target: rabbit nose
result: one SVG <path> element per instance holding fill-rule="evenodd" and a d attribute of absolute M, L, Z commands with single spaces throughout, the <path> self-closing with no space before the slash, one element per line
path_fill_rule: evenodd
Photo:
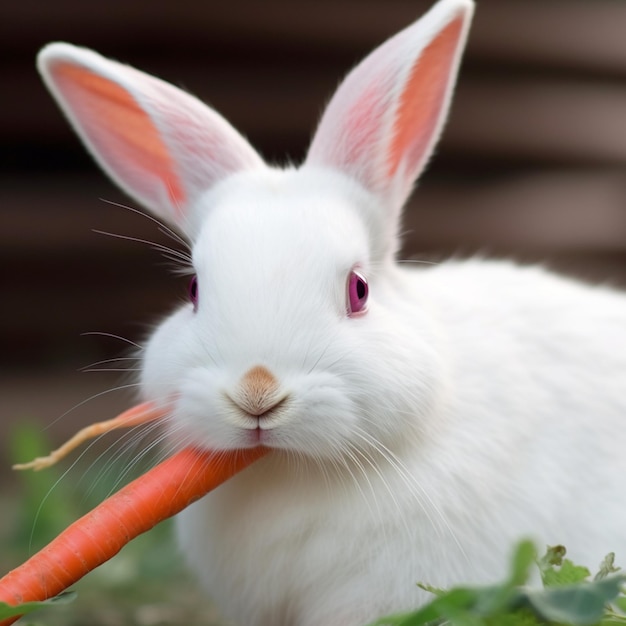
<path fill-rule="evenodd" d="M 233 398 L 232 398 L 239 407 L 251 415 L 257 417 L 264 417 L 279 406 L 286 400 L 286 396 L 280 393 L 280 386 L 278 380 L 268 369 L 263 366 L 255 366 L 246 372 L 241 379 Z"/>

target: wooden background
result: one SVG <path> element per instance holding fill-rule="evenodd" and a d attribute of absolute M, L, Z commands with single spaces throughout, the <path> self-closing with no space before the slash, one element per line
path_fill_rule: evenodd
<path fill-rule="evenodd" d="M 186 292 L 184 283 L 167 273 L 158 254 L 143 245 L 95 234 L 92 229 L 163 241 L 150 221 L 99 200 L 128 201 L 97 171 L 43 87 L 34 69 L 34 55 L 43 44 L 56 39 L 87 46 L 183 86 L 214 106 L 252 141 L 266 158 L 276 162 L 299 161 L 324 104 L 344 73 L 374 46 L 415 19 L 432 3 L 422 0 L 319 0 L 139 1 L 21 0 L 0 3 L 1 96 L 0 102 L 0 264 L 1 269 L 0 424 L 6 427 L 12 420 L 33 418 L 46 425 L 76 404 L 121 382 L 118 373 L 78 373 L 80 367 L 121 354 L 125 345 L 117 339 L 80 333 L 96 331 L 137 339 Z M 407 210 L 406 255 L 434 258 L 475 253 L 543 261 L 584 278 L 626 285 L 626 3 L 613 0 L 480 0 L 449 124 L 439 148 Z M 130 396 L 113 391 L 87 403 L 55 423 L 61 437 L 77 424 L 104 418 L 128 403 Z"/>

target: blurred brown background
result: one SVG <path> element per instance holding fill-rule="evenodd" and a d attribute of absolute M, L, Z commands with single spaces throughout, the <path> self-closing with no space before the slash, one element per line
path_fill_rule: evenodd
<path fill-rule="evenodd" d="M 0 266 L 2 270 L 0 368 L 0 436 L 13 420 L 32 418 L 48 424 L 79 402 L 129 380 L 116 373 L 80 373 L 77 369 L 125 353 L 123 341 L 84 332 L 103 332 L 139 341 L 151 324 L 185 294 L 185 283 L 169 274 L 161 257 L 147 246 L 96 234 L 92 228 L 168 243 L 150 221 L 99 200 L 128 202 L 96 169 L 41 84 L 34 68 L 36 50 L 51 40 L 64 40 L 92 48 L 182 86 L 216 107 L 271 161 L 300 160 L 325 101 L 348 69 L 377 44 L 415 19 L 431 4 L 430 0 L 308 0 L 152 1 L 6 0 L 0 3 L 1 94 L 0 99 Z M 626 285 L 626 0 L 480 0 L 451 116 L 445 136 L 407 211 L 406 253 L 420 258 L 475 253 L 542 261 L 584 278 Z M 81 424 L 108 417 L 128 404 L 130 390 L 102 394 L 56 422 L 51 437 L 60 438 Z"/>

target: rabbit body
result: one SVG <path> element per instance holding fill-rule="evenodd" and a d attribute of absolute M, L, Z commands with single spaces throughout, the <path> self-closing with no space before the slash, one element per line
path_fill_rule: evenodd
<path fill-rule="evenodd" d="M 431 154 L 446 117 L 473 9 L 472 0 L 440 0 L 424 17 L 380 46 L 348 75 L 327 106 L 302 168 L 270 168 L 239 133 L 213 110 L 172 85 L 89 51 L 59 42 L 41 51 L 38 68 L 66 116 L 102 168 L 133 198 L 189 238 L 192 254 L 190 299 L 156 327 L 142 352 L 141 386 L 144 398 L 173 405 L 168 427 L 170 446 L 193 445 L 219 450 L 264 445 L 274 451 L 181 514 L 177 526 L 182 550 L 224 615 L 246 626 L 360 626 L 385 614 L 411 609 L 428 597 L 415 585 L 419 580 L 437 586 L 490 581 L 505 576 L 510 548 L 522 537 L 566 545 L 573 559 L 592 566 L 612 550 L 626 563 L 626 509 L 619 495 L 626 462 L 620 435 L 626 407 L 626 296 L 608 288 L 586 286 L 533 267 L 476 259 L 435 265 L 396 263 L 402 207 Z"/>
<path fill-rule="evenodd" d="M 306 377 L 314 362 L 320 371 L 350 380 L 345 390 L 360 413 L 378 424 L 363 424 L 344 407 L 326 404 L 307 388 L 306 408 L 291 418 L 301 430 L 316 430 L 286 445 L 181 514 L 177 532 L 185 554 L 224 613 L 243 625 L 365 624 L 380 615 L 414 607 L 427 597 L 414 584 L 420 580 L 437 586 L 492 581 L 505 576 L 510 547 L 522 537 L 533 537 L 538 545 L 563 543 L 574 560 L 594 566 L 611 550 L 626 555 L 626 509 L 619 495 L 626 459 L 619 434 L 626 410 L 626 335 L 626 296 L 606 288 L 585 286 L 534 267 L 477 259 L 416 267 L 387 265 L 372 278 L 369 315 L 353 322 L 360 326 L 355 342 L 333 332 L 310 340 L 324 311 L 304 303 L 311 320 L 288 308 L 276 324 L 288 337 L 270 342 L 281 353 L 263 360 L 274 371 L 293 379 L 297 370 Z M 310 223 L 304 206 L 296 217 L 287 197 L 282 227 L 268 215 L 267 240 L 284 252 L 293 220 L 308 223 L 312 240 L 322 240 L 320 207 L 329 207 L 339 225 L 338 206 L 330 208 L 320 191 L 311 202 Z M 218 239 L 248 221 L 231 206 L 222 211 L 214 206 L 205 227 L 214 237 L 210 245 L 199 237 L 204 250 L 219 248 Z M 306 263 L 312 252 L 296 241 L 289 257 L 292 263 L 291 283 L 309 272 Z M 323 437 L 336 441 L 342 436 L 333 422 L 348 424 L 346 455 L 324 458 Z M 219 329 L 233 355 L 245 353 L 248 338 L 235 339 L 242 321 L 235 314 L 231 329 Z M 217 405 L 186 428 L 207 432 L 207 442 L 219 438 L 212 416 L 221 415 Z M 171 353 L 173 337 L 158 335 L 147 349 L 181 363 L 189 353 Z M 148 397 L 172 382 L 152 373 L 147 354 Z M 171 326 L 182 345 L 187 345 L 186 322 Z M 273 256 L 265 249 L 248 260 L 254 268 Z M 206 385 L 202 384 L 197 404 L 212 407 Z M 359 231 L 347 216 L 341 241 Z M 277 209 L 276 198 L 255 210 Z M 359 430 L 370 433 L 371 446 L 364 445 Z M 234 223 L 222 229 L 218 223 L 222 217 Z M 226 267 L 234 267 L 236 259 L 223 259 Z M 286 241 L 277 241 L 276 232 L 284 232 Z M 322 176 L 313 187 L 324 189 Z M 261 189 L 249 193 L 259 200 Z"/>

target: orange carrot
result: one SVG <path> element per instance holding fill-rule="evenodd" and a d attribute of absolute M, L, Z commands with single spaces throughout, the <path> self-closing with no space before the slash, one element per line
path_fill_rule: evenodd
<path fill-rule="evenodd" d="M 45 547 L 24 563 L 0 579 L 0 601 L 14 606 L 25 602 L 44 600 L 55 596 L 119 552 L 123 546 L 161 521 L 174 515 L 268 452 L 264 447 L 218 453 L 187 448 L 175 454 L 117 492 L 70 526 Z M 7 626 L 19 618 L 9 618 L 0 622 L 0 626 Z"/>

